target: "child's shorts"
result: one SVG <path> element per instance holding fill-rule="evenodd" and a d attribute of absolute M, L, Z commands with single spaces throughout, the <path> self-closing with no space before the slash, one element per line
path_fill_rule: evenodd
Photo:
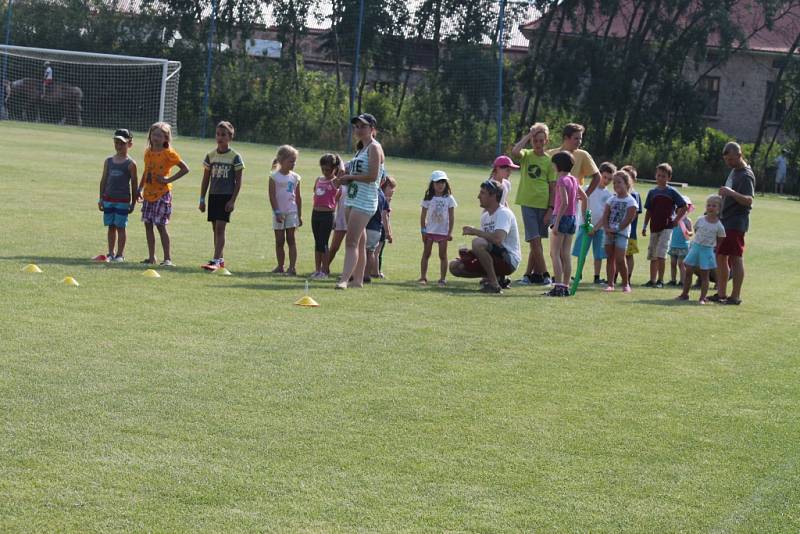
<path fill-rule="evenodd" d="M 299 219 L 298 215 L 295 211 L 294 213 L 288 213 L 283 215 L 283 221 L 279 221 L 277 217 L 273 214 L 273 230 L 284 230 L 291 229 L 295 228 L 299 226 Z"/>
<path fill-rule="evenodd" d="M 150 223 L 160 226 L 168 224 L 172 211 L 172 192 L 167 192 L 156 201 L 152 202 L 144 200 L 142 205 L 141 220 L 146 223 Z"/>
<path fill-rule="evenodd" d="M 565 215 L 560 217 L 558 228 L 558 232 L 564 234 L 575 234 L 577 228 L 576 217 L 573 215 Z M 555 224 L 556 217 L 554 215 L 552 223 Z"/>
<path fill-rule="evenodd" d="M 333 231 L 347 231 L 346 216 L 346 211 L 345 206 L 341 205 L 337 207 L 335 214 L 334 226 Z"/>
<path fill-rule="evenodd" d="M 690 246 L 689 251 L 684 260 L 685 265 L 692 267 L 698 267 L 702 270 L 711 270 L 716 269 L 717 265 L 716 258 L 713 247 L 701 245 L 693 242 Z"/>
<path fill-rule="evenodd" d="M 230 222 L 230 212 L 226 211 L 225 208 L 226 204 L 232 199 L 232 195 L 209 195 L 207 211 L 207 219 L 209 222 L 214 221 L 219 221 Z"/>
<path fill-rule="evenodd" d="M 637 239 L 633 238 L 629 238 L 626 252 L 626 256 L 632 256 L 639 253 L 638 243 Z"/>
<path fill-rule="evenodd" d="M 650 261 L 657 259 L 662 259 L 666 258 L 672 231 L 672 229 L 664 229 L 662 231 L 651 233 L 648 247 L 647 259 Z"/>
<path fill-rule="evenodd" d="M 585 234 L 583 228 L 578 228 L 577 236 L 572 251 L 572 256 L 579 257 L 580 252 L 583 240 L 586 236 L 591 239 L 592 251 L 594 260 L 602 260 L 607 258 L 604 248 L 604 230 L 600 229 L 596 231 L 594 235 L 590 237 Z"/>
<path fill-rule="evenodd" d="M 103 217 L 105 226 L 111 226 L 119 228 L 126 228 L 128 223 L 128 219 L 130 204 L 126 202 L 117 202 L 103 201 Z"/>
<path fill-rule="evenodd" d="M 366 247 L 367 251 L 374 251 L 377 247 L 380 241 L 381 234 L 381 230 L 376 230 L 366 229 Z"/>
<path fill-rule="evenodd" d="M 616 233 L 612 234 L 606 234 L 604 242 L 606 246 L 613 246 L 618 249 L 625 250 L 627 251 L 628 243 L 629 240 L 628 237 L 621 233 Z"/>
<path fill-rule="evenodd" d="M 670 247 L 668 252 L 670 256 L 679 260 L 685 258 L 688 253 L 688 248 Z"/>

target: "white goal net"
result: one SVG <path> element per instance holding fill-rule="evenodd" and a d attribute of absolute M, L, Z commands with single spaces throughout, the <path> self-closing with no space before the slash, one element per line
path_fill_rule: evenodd
<path fill-rule="evenodd" d="M 41 122 L 103 128 L 127 128 L 131 130 L 146 131 L 152 123 L 159 121 L 169 122 L 177 132 L 177 108 L 180 62 L 158 59 L 0 45 L 0 119 Z"/>

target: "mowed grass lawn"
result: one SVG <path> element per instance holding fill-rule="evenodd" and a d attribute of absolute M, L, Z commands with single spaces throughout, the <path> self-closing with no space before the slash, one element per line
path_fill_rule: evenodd
<path fill-rule="evenodd" d="M 304 279 L 267 274 L 275 265 L 270 215 L 265 198 L 273 146 L 237 143 L 247 165 L 243 190 L 229 229 L 226 259 L 233 276 L 210 275 L 197 268 L 211 255 L 211 231 L 197 207 L 202 159 L 214 142 L 180 137 L 175 144 L 192 171 L 176 185 L 172 233 L 176 269 L 160 271 L 160 280 L 141 276 L 147 246 L 137 210 L 129 227 L 128 264 L 99 266 L 87 259 L 105 251 L 105 231 L 95 202 L 103 158 L 112 152 L 111 132 L 0 122 L 0 512 L 0 531 L 552 531 L 647 531 L 792 532 L 800 529 L 800 361 L 798 348 L 800 203 L 771 196 L 756 198 L 748 241 L 744 304 L 738 307 L 674 302 L 677 290 L 635 288 L 632 295 L 606 294 L 587 284 L 572 299 L 547 299 L 538 288 L 514 287 L 501 296 L 479 295 L 475 281 L 450 280 L 448 289 L 418 287 L 419 205 L 431 169 L 447 170 L 459 205 L 456 225 L 477 224 L 479 209 L 475 197 L 486 168 L 393 158 L 387 146 L 389 170 L 400 182 L 392 208 L 396 240 L 385 252 L 386 279 L 361 290 L 333 291 L 333 281 L 313 282 L 309 292 L 322 306 L 313 310 L 292 305 L 303 293 Z M 307 225 L 299 232 L 300 273 L 311 273 L 310 191 L 321 149 L 299 149 Z M 645 255 L 639 255 L 634 284 L 645 282 Z M 142 164 L 144 137 L 138 133 L 132 155 Z M 698 204 L 711 191 L 689 187 L 687 192 Z M 45 270 L 37 275 L 19 272 L 29 261 Z M 61 285 L 66 275 L 75 276 L 81 287 Z M 466 239 L 458 237 L 451 244 L 450 257 Z"/>

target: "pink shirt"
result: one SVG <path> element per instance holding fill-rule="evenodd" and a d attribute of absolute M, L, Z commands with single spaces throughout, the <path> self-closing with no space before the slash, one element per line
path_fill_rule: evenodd
<path fill-rule="evenodd" d="M 313 207 L 332 210 L 336 207 L 336 195 L 337 189 L 330 179 L 329 181 L 323 177 L 318 177 L 314 187 L 314 198 Z"/>
<path fill-rule="evenodd" d="M 559 178 L 556 183 L 556 189 L 553 215 L 556 216 L 560 213 L 562 202 L 562 196 L 560 193 L 559 188 L 565 189 L 567 194 L 567 202 L 566 207 L 562 215 L 569 216 L 576 216 L 576 211 L 577 189 L 579 187 L 577 179 L 573 176 L 568 174 Z"/>

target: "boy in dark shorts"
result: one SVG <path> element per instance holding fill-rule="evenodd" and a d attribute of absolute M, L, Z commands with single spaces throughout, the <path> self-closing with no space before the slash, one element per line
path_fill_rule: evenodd
<path fill-rule="evenodd" d="M 212 259 L 201 268 L 212 271 L 225 267 L 223 252 L 225 244 L 225 230 L 228 223 L 241 187 L 244 163 L 240 155 L 230 147 L 234 134 L 234 128 L 230 122 L 222 121 L 217 125 L 215 137 L 217 144 L 216 149 L 208 153 L 203 161 L 204 171 L 201 187 L 201 192 L 198 209 L 202 212 L 206 211 L 205 193 L 209 192 L 208 205 L 208 220 L 212 226 L 214 242 L 214 254 Z"/>
<path fill-rule="evenodd" d="M 114 133 L 115 154 L 105 160 L 99 188 L 98 209 L 104 213 L 104 225 L 108 227 L 107 235 L 108 247 L 107 255 L 95 256 L 95 261 L 113 262 L 120 263 L 124 261 L 124 251 L 126 243 L 126 229 L 128 222 L 128 215 L 133 211 L 136 201 L 137 179 L 137 169 L 135 161 L 128 156 L 128 152 L 132 145 L 132 135 L 128 129 L 118 129 Z"/>

